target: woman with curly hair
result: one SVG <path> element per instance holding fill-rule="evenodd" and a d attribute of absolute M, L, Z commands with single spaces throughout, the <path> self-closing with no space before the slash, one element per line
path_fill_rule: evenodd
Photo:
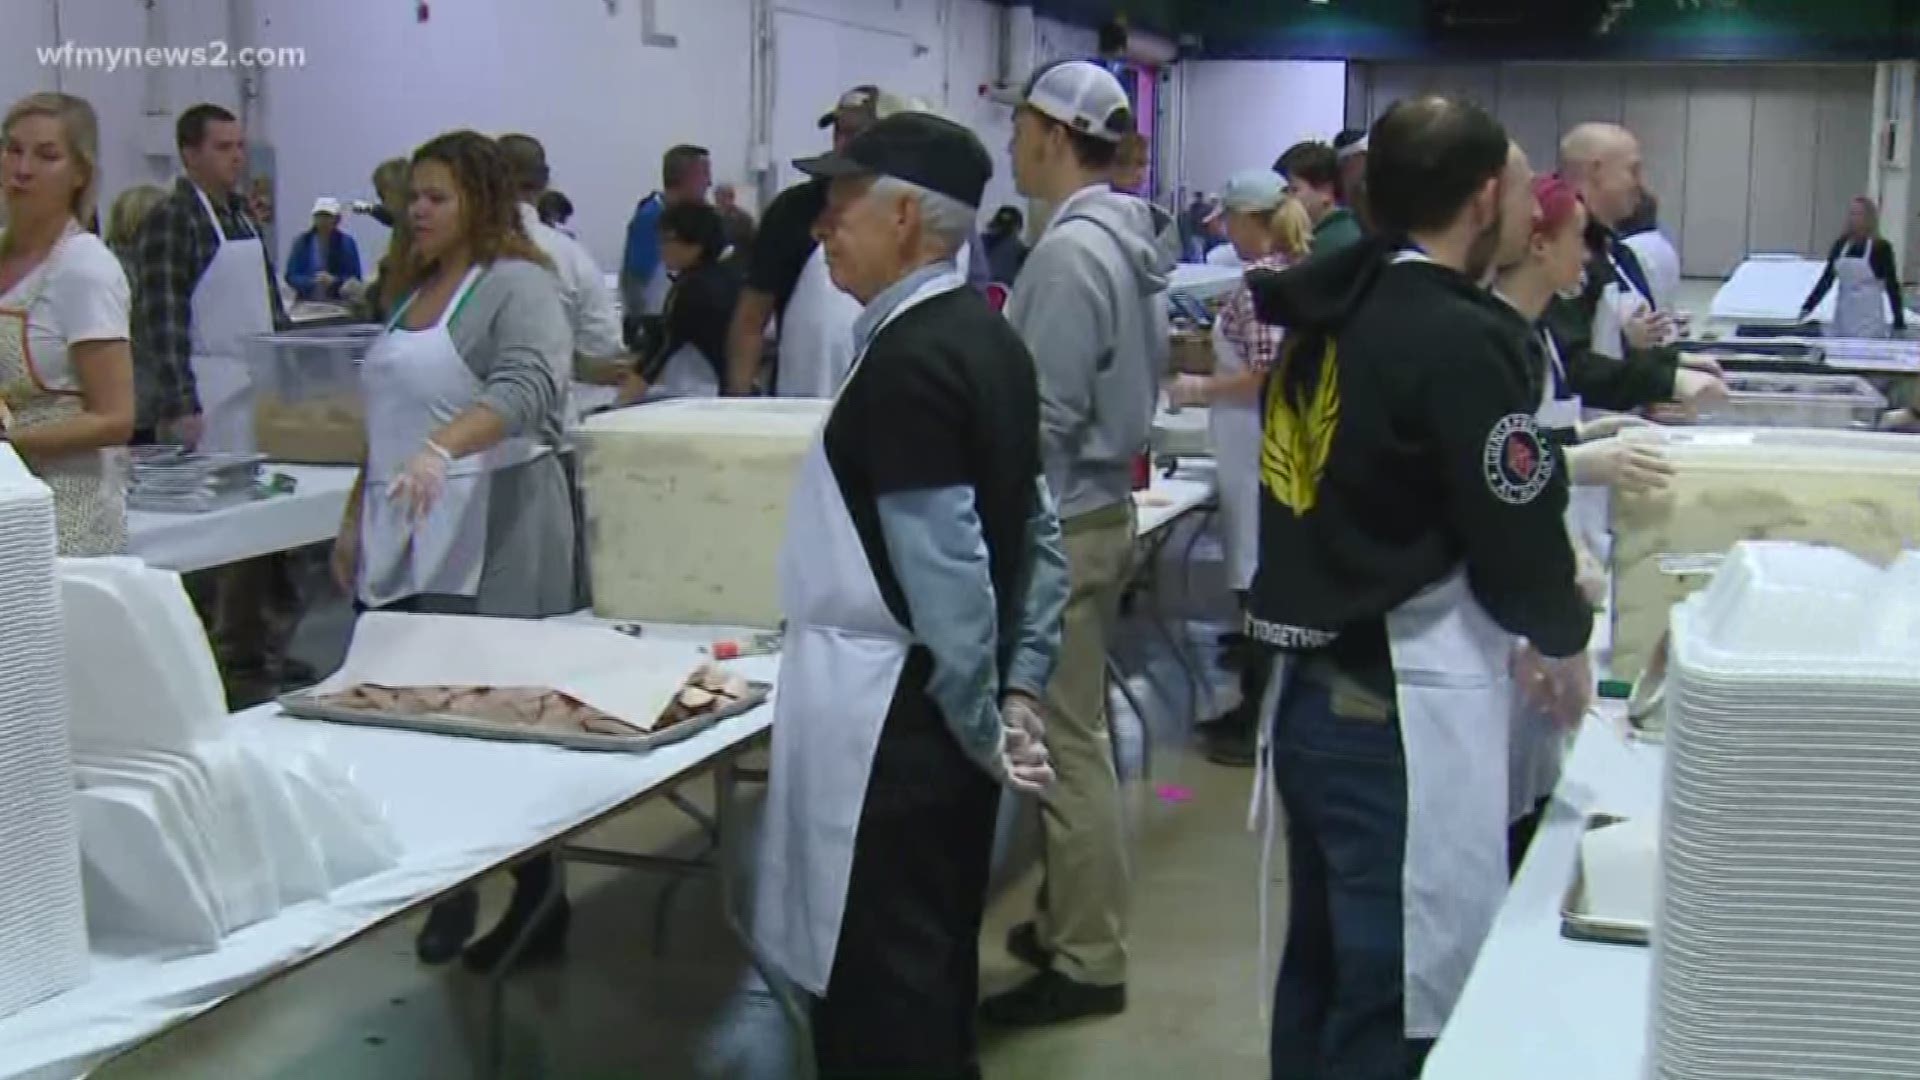
<path fill-rule="evenodd" d="M 555 451 L 562 435 L 572 340 L 556 277 L 525 231 L 509 169 L 493 140 L 468 130 L 430 140 L 412 156 L 408 259 L 396 268 L 396 313 L 361 365 L 367 408 L 368 447 L 360 479 L 343 520 L 333 555 L 336 578 L 365 609 L 534 618 L 570 611 L 574 586 L 573 517 L 568 487 Z M 554 864 L 543 858 L 517 869 L 514 901 L 502 925 L 467 952 L 469 966 L 492 967 L 554 886 Z M 417 943 L 422 960 L 443 963 L 457 955 L 475 926 L 476 900 L 468 891 L 438 905 Z M 529 954 L 555 952 L 565 939 L 564 896 L 538 931 Z"/>

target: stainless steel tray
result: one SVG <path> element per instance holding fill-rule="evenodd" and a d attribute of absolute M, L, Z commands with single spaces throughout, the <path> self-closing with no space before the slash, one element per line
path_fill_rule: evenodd
<path fill-rule="evenodd" d="M 1583 866 L 1577 847 L 1570 878 L 1562 903 L 1562 936 L 1572 940 L 1645 947 L 1650 944 L 1651 928 L 1648 924 L 1604 919 L 1587 914 Z M 1587 818 L 1582 834 L 1620 823 L 1626 819 L 1612 815 L 1596 814 Z"/>
<path fill-rule="evenodd" d="M 744 714 L 764 704 L 772 691 L 771 683 L 749 682 L 749 695 L 733 705 L 655 732 L 631 736 L 559 732 L 443 714 L 406 715 L 367 710 L 348 709 L 319 702 L 310 690 L 282 695 L 277 702 L 287 714 L 301 718 L 363 726 L 384 727 L 460 737 L 554 745 L 577 750 L 642 753 L 692 737 L 704 731 L 720 721 Z"/>

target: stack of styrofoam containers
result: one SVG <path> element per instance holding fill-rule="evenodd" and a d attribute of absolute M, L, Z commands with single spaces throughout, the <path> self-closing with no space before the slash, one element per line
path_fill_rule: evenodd
<path fill-rule="evenodd" d="M 187 951 L 212 950 L 227 933 L 275 915 L 286 905 L 324 896 L 334 887 L 393 865 L 399 851 L 392 835 L 356 789 L 313 753 L 266 752 L 226 715 L 220 680 L 205 637 L 177 575 L 128 558 L 63 560 L 58 571 L 66 612 L 66 652 L 89 924 L 96 939 L 117 939 Z"/>
<path fill-rule="evenodd" d="M 1908 552 L 1885 569 L 1837 549 L 1783 542 L 1738 545 L 1709 587 L 1674 610 L 1652 1036 L 1654 1075 L 1662 1080 L 1788 1080 L 1920 1075 L 1920 782 L 1920 555 Z"/>
<path fill-rule="evenodd" d="M 575 436 L 581 450 L 594 612 L 601 617 L 653 622 L 773 628 L 781 619 L 777 565 L 797 466 L 826 419 L 832 403 L 822 399 L 675 399 L 597 415 L 582 423 Z"/>
<path fill-rule="evenodd" d="M 55 576 L 55 529 L 51 493 L 30 474 L 10 447 L 0 443 L 0 1017 L 79 985 L 87 975 L 88 944 L 72 796 L 72 762 L 67 733 L 67 701 L 62 665 L 61 614 Z"/>

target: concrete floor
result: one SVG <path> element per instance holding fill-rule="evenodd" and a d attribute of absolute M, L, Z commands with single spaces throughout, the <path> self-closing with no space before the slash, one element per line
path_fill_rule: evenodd
<path fill-rule="evenodd" d="M 984 1073 L 993 1080 L 1263 1076 L 1266 1055 L 1256 967 L 1258 849 L 1244 825 L 1252 772 L 1212 767 L 1190 749 L 1194 705 L 1165 641 L 1138 613 L 1127 628 L 1121 653 L 1151 723 L 1152 777 L 1139 780 L 1142 727 L 1128 718 L 1121 723 L 1134 873 L 1130 1007 L 1125 1016 L 1034 1033 L 986 1034 Z M 506 1075 L 513 1078 L 690 1077 L 709 1075 L 701 1055 L 747 972 L 744 957 L 722 922 L 716 883 L 691 879 L 678 889 L 665 941 L 652 928 L 664 881 L 655 875 L 573 866 L 568 871 L 576 918 L 567 962 L 514 976 L 506 991 Z M 98 1072 L 100 1077 L 221 1077 L 225 1080 L 457 1080 L 475 1075 L 485 1032 L 485 996 L 479 980 L 457 969 L 423 969 L 411 955 L 418 919 L 409 919 L 210 1013 Z M 1191 574 L 1177 572 L 1185 535 L 1169 546 L 1162 590 L 1166 611 L 1200 649 L 1211 643 L 1230 615 L 1213 543 L 1203 536 Z M 1019 981 L 1026 971 L 1003 951 L 1006 929 L 1028 916 L 1036 881 L 1031 857 L 1021 858 L 1017 843 L 983 934 L 984 987 L 989 993 Z M 653 851 L 694 844 L 694 832 L 676 812 L 661 802 L 610 823 L 591 843 Z M 324 668 L 340 650 L 348 620 L 341 608 L 324 603 L 303 626 L 298 652 Z M 486 921 L 505 903 L 504 881 L 483 887 Z M 1221 704 L 1233 700 L 1230 677 L 1208 667 Z M 707 785 L 694 784 L 687 793 L 704 803 Z"/>

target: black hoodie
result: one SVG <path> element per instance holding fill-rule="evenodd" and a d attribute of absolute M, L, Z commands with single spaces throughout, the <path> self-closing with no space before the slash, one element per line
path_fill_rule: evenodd
<path fill-rule="evenodd" d="M 1471 591 L 1496 624 L 1560 658 L 1584 649 L 1594 617 L 1575 587 L 1575 560 L 1562 519 L 1568 496 L 1565 462 L 1533 421 L 1542 393 L 1539 374 L 1525 359 L 1526 324 L 1509 306 L 1460 273 L 1370 239 L 1288 271 L 1249 275 L 1260 316 L 1289 331 L 1264 395 L 1260 561 L 1250 600 L 1249 635 L 1272 646 L 1295 651 L 1324 649 L 1346 673 L 1389 695 L 1394 682 L 1384 621 L 1389 612 L 1464 565 Z"/>

